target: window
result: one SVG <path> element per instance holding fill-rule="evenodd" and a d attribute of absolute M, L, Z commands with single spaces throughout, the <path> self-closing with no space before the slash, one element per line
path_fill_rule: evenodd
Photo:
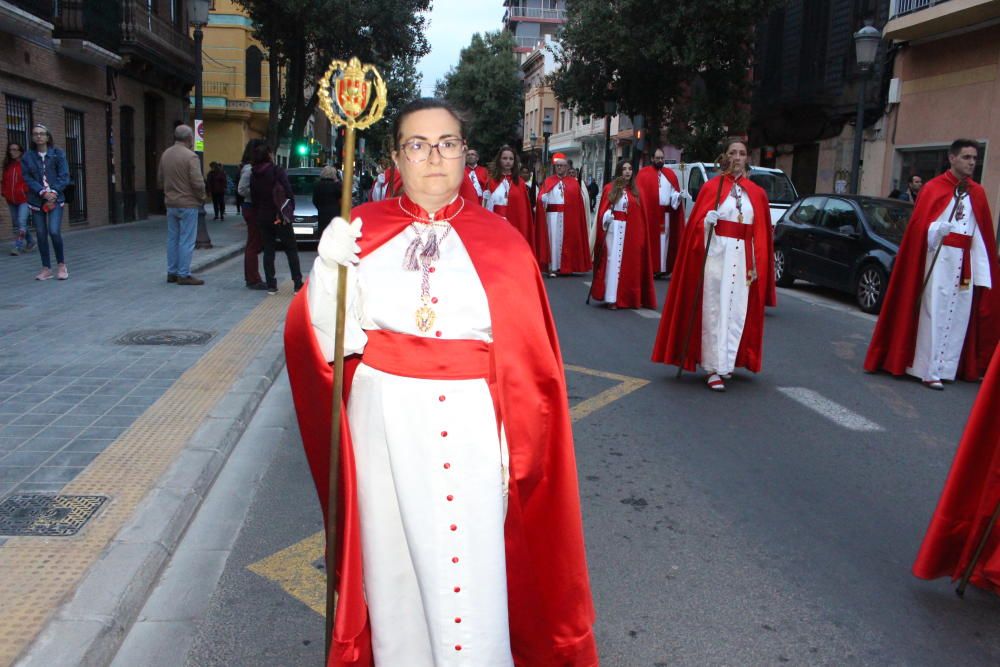
<path fill-rule="evenodd" d="M 5 94 L 6 111 L 7 141 L 17 143 L 26 149 L 30 146 L 28 133 L 32 123 L 32 102 L 28 99 Z"/>
<path fill-rule="evenodd" d="M 688 189 L 693 199 L 696 200 L 699 192 L 705 181 L 703 174 L 700 169 L 694 169 L 689 178 L 688 185 Z"/>
<path fill-rule="evenodd" d="M 865 217 L 872 231 L 876 234 L 894 243 L 900 243 L 913 210 L 913 205 L 905 202 L 889 202 L 885 200 L 866 200 L 861 202 Z"/>
<path fill-rule="evenodd" d="M 69 219 L 71 223 L 85 220 L 87 216 L 86 205 L 86 179 L 84 133 L 84 116 L 82 112 L 65 109 L 65 146 L 68 169 L 72 186 L 66 194 L 66 198 L 69 210 Z"/>
<path fill-rule="evenodd" d="M 844 200 L 836 199 L 829 199 L 826 203 L 822 226 L 829 231 L 845 235 L 859 232 L 858 229 L 859 222 L 857 213 L 853 205 Z"/>
<path fill-rule="evenodd" d="M 897 187 L 904 188 L 910 177 L 914 175 L 920 175 L 925 182 L 949 169 L 948 150 L 947 145 L 937 148 L 924 148 L 912 150 L 899 150 L 900 160 L 900 171 L 897 176 Z M 983 165 L 986 148 L 985 144 L 980 144 L 979 151 L 979 159 L 972 179 L 981 183 Z"/>
<path fill-rule="evenodd" d="M 261 97 L 262 94 L 261 75 L 263 55 L 259 48 L 252 46 L 246 50 L 245 59 L 246 74 L 245 75 L 245 97 Z"/>
<path fill-rule="evenodd" d="M 815 225 L 819 223 L 821 217 L 820 213 L 822 209 L 825 198 L 817 197 L 810 197 L 803 200 L 795 209 L 790 216 L 790 220 L 795 223 L 806 225 Z"/>

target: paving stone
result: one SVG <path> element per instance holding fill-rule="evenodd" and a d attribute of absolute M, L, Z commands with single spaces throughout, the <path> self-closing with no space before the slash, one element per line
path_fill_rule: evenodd
<path fill-rule="evenodd" d="M 14 425 L 37 426 L 46 426 L 53 422 L 57 417 L 57 414 L 38 413 L 30 413 L 19 416 L 10 423 Z"/>
<path fill-rule="evenodd" d="M 0 483 L 18 483 L 22 481 L 37 468 L 29 466 L 7 467 L 0 465 Z"/>
<path fill-rule="evenodd" d="M 99 453 L 104 451 L 114 440 L 108 439 L 76 439 L 64 447 L 61 451 L 68 452 L 90 452 Z"/>
<path fill-rule="evenodd" d="M 44 465 L 48 467 L 65 466 L 86 466 L 98 456 L 99 452 L 69 452 L 64 450 L 53 455 L 51 458 L 44 462 Z M 0 460 L 0 465 L 3 465 L 3 460 Z"/>
<path fill-rule="evenodd" d="M 84 468 L 82 467 L 48 467 L 44 466 L 34 470 L 32 474 L 24 480 L 25 482 L 40 483 L 67 483 L 73 480 Z M 30 467 L 26 470 L 32 470 Z"/>
<path fill-rule="evenodd" d="M 60 437 L 35 437 L 23 442 L 18 448 L 18 451 L 41 451 L 54 452 L 59 451 L 72 441 L 72 438 Z"/>
<path fill-rule="evenodd" d="M 17 466 L 28 466 L 35 467 L 41 465 L 53 456 L 53 452 L 27 451 L 16 451 L 7 454 L 0 458 L 0 466 L 6 467 Z"/>

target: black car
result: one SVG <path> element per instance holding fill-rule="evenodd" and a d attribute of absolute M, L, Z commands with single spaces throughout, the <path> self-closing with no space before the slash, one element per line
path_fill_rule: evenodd
<path fill-rule="evenodd" d="M 821 194 L 802 197 L 779 220 L 774 231 L 775 279 L 779 286 L 788 287 L 798 279 L 852 293 L 861 309 L 868 313 L 876 313 L 880 310 L 899 245 L 913 209 L 913 204 L 897 200 L 862 196 Z"/>

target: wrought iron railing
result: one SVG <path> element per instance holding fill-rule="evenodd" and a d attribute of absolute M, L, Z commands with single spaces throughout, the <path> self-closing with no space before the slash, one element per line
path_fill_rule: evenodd
<path fill-rule="evenodd" d="M 209 80 L 204 82 L 204 95 L 208 96 L 229 98 L 238 96 L 237 86 L 233 83 L 220 81 L 213 81 Z"/>
<path fill-rule="evenodd" d="M 525 7 L 515 6 L 508 9 L 508 18 L 522 18 L 546 20 L 556 20 L 563 21 L 567 20 L 567 9 L 545 9 L 537 7 Z"/>
<path fill-rule="evenodd" d="M 70 38 L 83 39 L 116 53 L 121 43 L 121 0 L 58 0 L 54 26 L 53 37 L 63 39 Z"/>
<path fill-rule="evenodd" d="M 890 19 L 934 6 L 948 0 L 891 0 L 890 11 Z"/>
<path fill-rule="evenodd" d="M 54 4 L 52 0 L 12 0 L 11 4 L 39 18 L 49 22 L 53 21 L 53 14 Z"/>
<path fill-rule="evenodd" d="M 533 37 L 515 37 L 515 45 L 519 48 L 533 48 L 543 42 L 544 38 L 540 36 Z"/>
<path fill-rule="evenodd" d="M 177 28 L 170 22 L 151 13 L 143 2 L 136 0 L 122 0 L 122 43 L 150 48 L 151 42 L 166 46 L 176 54 L 184 55 L 188 60 L 188 65 L 194 61 L 194 42 L 184 31 Z"/>

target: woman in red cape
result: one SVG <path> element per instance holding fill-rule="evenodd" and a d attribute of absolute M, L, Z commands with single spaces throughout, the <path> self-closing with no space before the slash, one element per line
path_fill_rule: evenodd
<path fill-rule="evenodd" d="M 750 236 L 753 251 L 745 254 L 750 256 L 753 267 L 747 266 L 748 274 L 745 278 L 752 281 L 748 288 L 745 320 L 735 357 L 735 365 L 758 373 L 762 365 L 764 306 L 776 304 L 773 265 L 773 245 L 768 201 L 765 192 L 741 173 L 747 166 L 745 144 L 739 140 L 730 142 L 720 160 L 724 173 L 712 179 L 701 188 L 681 240 L 681 246 L 668 292 L 652 354 L 652 361 L 679 366 L 693 372 L 697 365 L 703 363 L 702 342 L 704 310 L 710 306 L 699 291 L 703 284 L 706 248 L 706 217 L 715 210 L 732 212 L 733 188 L 736 184 L 749 200 L 753 213 Z M 710 368 L 709 387 L 715 390 L 725 390 L 720 369 Z M 740 174 L 735 177 L 730 173 L 731 155 L 734 151 L 741 153 L 735 159 L 743 161 Z M 713 246 L 720 236 L 714 233 Z"/>
<path fill-rule="evenodd" d="M 518 230 L 529 244 L 533 246 L 534 240 L 534 227 L 532 211 L 526 184 L 520 175 L 521 171 L 517 153 L 509 146 L 503 146 L 498 152 L 495 161 L 494 170 L 491 174 L 484 197 L 487 209 L 503 217 Z"/>
<path fill-rule="evenodd" d="M 864 363 L 865 370 L 869 372 L 884 370 L 894 375 L 904 375 L 914 361 L 919 315 L 919 307 L 922 300 L 921 290 L 927 269 L 928 243 L 928 228 L 945 210 L 953 198 L 959 181 L 950 170 L 930 180 L 922 187 L 895 260 L 885 298 Z M 974 287 L 972 309 L 957 373 L 957 378 L 974 382 L 982 377 L 1000 337 L 1000 272 L 995 253 L 996 243 L 991 216 L 984 188 L 967 178 L 966 185 L 979 230 L 988 252 L 992 255 L 991 269 L 992 289 Z"/>
<path fill-rule="evenodd" d="M 632 176 L 632 165 L 625 160 L 617 165 L 614 182 L 605 185 L 601 197 L 601 202 L 596 221 L 595 264 L 591 293 L 592 298 L 606 302 L 611 308 L 656 308 L 656 294 L 647 245 L 646 220 Z M 609 278 L 614 290 L 614 299 L 609 301 L 608 296 Z"/>
<path fill-rule="evenodd" d="M 913 567 L 914 576 L 928 580 L 949 575 L 954 580 L 961 578 L 969 564 L 1000 501 L 1000 412 L 1000 354 L 994 353 L 989 369 L 980 389 L 937 507 Z M 1000 594 L 1000 529 L 995 525 L 972 572 L 970 582 L 980 588 Z"/>
<path fill-rule="evenodd" d="M 566 388 L 556 332 L 535 260 L 515 229 L 497 224 L 493 216 L 457 197 L 463 168 L 448 137 L 464 138 L 465 131 L 455 110 L 438 100 L 417 100 L 401 110 L 395 124 L 396 159 L 407 183 L 405 197 L 357 207 L 355 224 L 336 218 L 326 232 L 308 285 L 292 302 L 285 330 L 286 357 L 303 443 L 325 515 L 326 506 L 332 372 L 328 313 L 318 309 L 313 296 L 329 294 L 327 261 L 346 264 L 365 298 L 363 319 L 357 320 L 348 284 L 349 352 L 355 352 L 346 363 L 338 513 L 337 610 L 329 666 L 437 664 L 439 651 L 458 652 L 471 664 L 556 665 L 587 667 L 598 665 Z M 485 515 L 409 535 L 397 560 L 408 560 L 410 552 L 455 555 L 428 567 L 456 581 L 404 596 L 416 569 L 419 580 L 429 565 L 418 558 L 399 580 L 373 581 L 370 536 L 400 527 L 362 522 L 393 490 L 393 484 L 429 489 L 425 504 L 449 511 L 471 501 L 462 494 L 486 497 L 491 508 L 500 503 L 501 467 L 507 464 L 510 494 L 498 525 L 506 621 L 502 636 L 480 635 L 463 644 L 461 639 L 489 612 L 480 592 L 497 582 L 463 578 L 458 574 L 476 566 L 476 557 L 455 546 L 460 540 L 471 553 L 494 538 L 476 525 Z M 385 435 L 371 431 L 371 425 L 402 433 L 388 455 L 408 455 L 432 471 L 397 469 L 385 495 L 369 495 L 373 446 Z M 488 341 L 446 337 L 475 302 L 449 304 L 448 273 L 461 277 L 453 290 L 479 293 L 488 317 Z M 405 608 L 407 597 L 464 608 L 461 617 L 400 618 L 395 607 Z M 373 401 L 373 391 L 405 387 L 404 398 L 358 420 L 357 404 Z M 437 512 L 399 506 L 396 522 L 419 523 Z M 468 445 L 492 440 L 492 454 L 480 460 L 460 459 Z M 412 327 L 414 310 L 394 297 L 418 304 L 415 336 L 386 326 L 387 317 Z M 464 432 L 470 407 L 493 423 L 480 432 Z M 406 276 L 395 251 L 409 245 L 419 269 Z M 433 297 L 419 302 L 405 285 L 420 285 L 420 274 L 430 281 Z M 461 477 L 475 465 L 496 481 L 478 485 Z M 433 474 L 462 490 L 438 497 Z M 388 285 L 394 298 L 375 303 L 370 298 Z M 415 628 L 426 635 L 408 646 L 401 638 Z M 454 426 L 454 432 L 431 432 L 439 418 Z M 401 410 L 415 417 L 403 424 L 389 417 Z M 510 637 L 506 653 L 485 655 L 487 648 L 498 649 Z M 458 457 L 442 467 L 438 461 L 450 450 Z M 397 653 L 379 660 L 379 652 L 394 644 Z M 433 203 L 434 216 L 410 197 Z M 426 309 L 440 309 L 437 329 Z M 485 397 L 485 403 L 469 404 L 469 397 Z M 396 614 L 394 624 L 376 621 Z M 350 250 L 359 231 L 357 255 Z M 374 318 L 374 328 L 357 328 Z M 509 461 L 498 451 L 506 443 Z"/>

